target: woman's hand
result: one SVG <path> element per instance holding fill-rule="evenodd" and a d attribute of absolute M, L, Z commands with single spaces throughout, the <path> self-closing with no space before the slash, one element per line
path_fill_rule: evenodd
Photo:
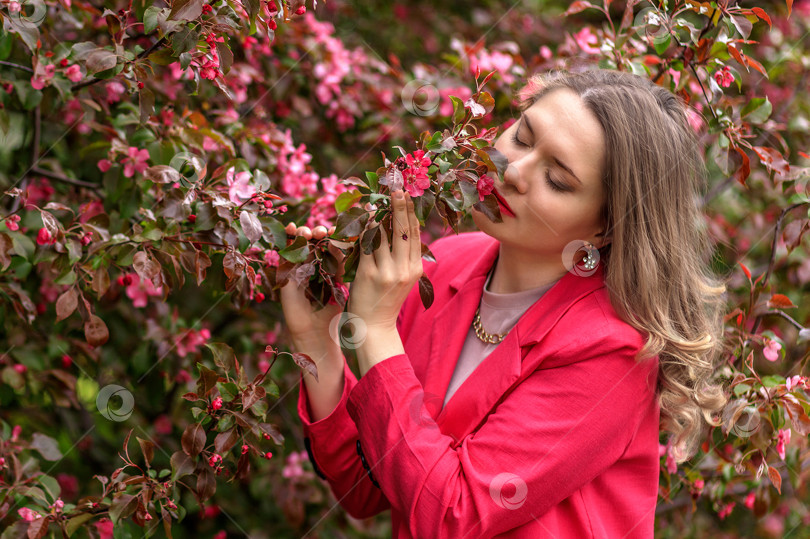
<path fill-rule="evenodd" d="M 329 326 L 334 317 L 342 313 L 342 308 L 336 304 L 330 304 L 316 311 L 317 305 L 311 305 L 305 294 L 305 285 L 301 286 L 290 279 L 287 284 L 282 287 L 280 293 L 282 308 L 286 323 L 295 347 L 300 350 L 304 345 L 313 347 L 316 343 L 325 344 L 331 339 Z M 319 240 L 334 233 L 334 226 L 328 230 L 322 226 L 317 226 L 312 229 L 308 227 L 298 227 L 293 223 L 289 223 L 286 227 L 286 232 L 291 235 L 300 235 L 308 240 L 312 239 Z M 344 256 L 340 250 L 330 244 L 329 250 L 338 259 L 341 275 L 343 269 L 342 265 Z"/>
<path fill-rule="evenodd" d="M 392 193 L 393 215 L 392 223 L 393 229 L 392 239 L 393 247 L 389 247 L 387 235 L 383 230 L 380 246 L 370 255 L 361 253 L 358 267 L 349 298 L 349 312 L 359 317 L 369 329 L 378 328 L 385 330 L 396 330 L 396 321 L 403 303 L 415 284 L 423 273 L 420 230 L 419 222 L 414 213 L 414 204 L 409 195 L 400 190 Z"/>

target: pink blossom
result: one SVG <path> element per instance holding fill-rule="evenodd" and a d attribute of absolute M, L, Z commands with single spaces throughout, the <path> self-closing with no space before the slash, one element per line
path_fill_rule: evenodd
<path fill-rule="evenodd" d="M 12 1 L 8 3 L 8 7 L 9 13 L 19 13 L 21 10 L 21 4 L 16 1 Z"/>
<path fill-rule="evenodd" d="M 100 539 L 113 539 L 113 522 L 107 518 L 103 518 L 98 521 L 94 523 L 97 532 L 99 533 Z"/>
<path fill-rule="evenodd" d="M 54 502 L 53 506 L 56 511 L 61 511 L 64 506 L 64 502 L 60 499 L 62 498 L 56 498 L 58 499 Z"/>
<path fill-rule="evenodd" d="M 73 82 L 77 82 L 81 81 L 83 77 L 80 66 L 77 64 L 73 64 L 66 69 L 65 74 L 67 78 Z"/>
<path fill-rule="evenodd" d="M 791 391 L 792 388 L 797 388 L 806 385 L 806 381 L 804 377 L 800 375 L 795 375 L 786 379 L 786 387 L 787 391 Z"/>
<path fill-rule="evenodd" d="M 443 116 L 451 116 L 453 113 L 453 104 L 449 96 L 456 96 L 464 102 L 472 96 L 472 91 L 470 88 L 463 86 L 458 87 L 445 88 L 439 90 L 440 100 L 439 114 Z"/>
<path fill-rule="evenodd" d="M 598 37 L 593 33 L 589 27 L 585 27 L 573 35 L 574 39 L 579 47 L 587 54 L 593 55 L 598 54 L 601 52 L 598 46 Z"/>
<path fill-rule="evenodd" d="M 33 209 L 35 205 L 42 205 L 42 203 L 49 201 L 54 192 L 54 189 L 46 178 L 42 178 L 40 177 L 31 183 L 26 189 L 26 209 Z"/>
<path fill-rule="evenodd" d="M 267 266 L 277 266 L 279 262 L 280 258 L 278 252 L 274 250 L 267 250 L 264 255 L 264 261 Z"/>
<path fill-rule="evenodd" d="M 754 492 L 749 492 L 751 493 L 748 493 L 744 501 L 744 505 L 749 509 L 753 509 L 755 502 L 756 497 Z"/>
<path fill-rule="evenodd" d="M 427 175 L 428 168 L 431 164 L 430 158 L 426 157 L 421 149 L 405 156 L 405 162 L 407 167 L 402 173 L 404 181 L 404 189 L 408 191 L 412 197 L 417 197 L 422 195 L 425 189 L 430 188 L 430 181 Z"/>
<path fill-rule="evenodd" d="M 511 75 L 510 71 L 514 63 L 514 59 L 511 55 L 498 51 L 491 51 L 481 50 L 478 55 L 470 57 L 470 65 L 472 73 L 480 70 L 481 73 L 495 71 L 499 73 L 502 79 L 507 84 L 511 84 L 515 78 Z"/>
<path fill-rule="evenodd" d="M 147 279 L 141 280 L 136 272 L 128 275 L 130 282 L 126 289 L 126 294 L 133 302 L 133 307 L 146 307 L 149 296 L 160 296 L 164 293 L 162 287 L 155 288 L 151 280 Z"/>
<path fill-rule="evenodd" d="M 215 467 L 222 463 L 222 458 L 219 454 L 215 454 L 210 457 L 208 462 L 210 467 Z"/>
<path fill-rule="evenodd" d="M 26 507 L 18 509 L 18 513 L 21 518 L 26 521 L 29 522 L 42 518 L 42 515 Z"/>
<path fill-rule="evenodd" d="M 97 162 L 97 167 L 98 167 L 100 171 L 104 172 L 108 171 L 111 167 L 112 166 L 112 162 L 110 160 L 106 159 L 102 159 Z"/>
<path fill-rule="evenodd" d="M 735 507 L 736 503 L 732 501 L 728 504 L 722 507 L 718 513 L 718 517 L 722 520 L 723 520 L 729 515 L 730 515 L 734 507 Z"/>
<path fill-rule="evenodd" d="M 109 104 L 117 102 L 121 100 L 122 95 L 126 93 L 126 88 L 120 81 L 115 80 L 110 82 L 105 85 L 106 94 L 106 99 Z"/>
<path fill-rule="evenodd" d="M 667 451 L 667 457 L 666 462 L 667 470 L 669 474 L 675 474 L 677 471 L 677 463 L 672 453 L 672 447 L 669 447 Z"/>
<path fill-rule="evenodd" d="M 149 167 L 147 162 L 150 157 L 148 150 L 135 147 L 128 147 L 128 156 L 121 160 L 124 165 L 124 176 L 128 178 L 132 177 L 135 172 L 142 173 Z"/>
<path fill-rule="evenodd" d="M 779 351 L 782 347 L 782 345 L 776 341 L 772 340 L 768 340 L 767 344 L 763 350 L 763 354 L 767 360 L 773 362 L 779 359 Z"/>
<path fill-rule="evenodd" d="M 309 478 L 312 474 L 304 470 L 302 463 L 308 458 L 305 450 L 300 452 L 292 452 L 286 459 L 286 464 L 282 471 L 282 476 L 289 479 L 302 479 Z"/>
<path fill-rule="evenodd" d="M 785 460 L 786 452 L 786 445 L 790 442 L 791 433 L 790 429 L 779 429 L 777 439 L 777 444 L 776 448 L 777 452 L 782 460 Z"/>
<path fill-rule="evenodd" d="M 162 414 L 155 419 L 154 423 L 155 433 L 163 435 L 167 435 L 171 434 L 173 426 L 172 421 L 166 414 Z"/>
<path fill-rule="evenodd" d="M 180 357 L 184 357 L 190 353 L 196 352 L 199 347 L 205 344 L 206 341 L 210 339 L 210 330 L 204 329 L 197 331 L 193 329 L 189 329 L 176 339 L 176 344 L 177 352 Z"/>
<path fill-rule="evenodd" d="M 211 60 L 206 60 L 202 65 L 200 71 L 200 76 L 205 79 L 214 80 L 219 74 L 219 62 Z"/>
<path fill-rule="evenodd" d="M 48 245 L 53 244 L 57 241 L 50 232 L 45 228 L 40 228 L 39 232 L 38 232 L 36 241 L 38 245 Z"/>
<path fill-rule="evenodd" d="M 478 180 L 476 185 L 478 192 L 480 201 L 483 201 L 485 196 L 493 192 L 494 186 L 494 180 L 490 177 L 484 173 Z"/>
<path fill-rule="evenodd" d="M 254 186 L 250 185 L 251 177 L 250 173 L 246 171 L 235 173 L 235 167 L 231 167 L 226 174 L 226 178 L 229 189 L 229 199 L 236 204 L 240 204 L 254 195 L 256 191 Z"/>
<path fill-rule="evenodd" d="M 6 219 L 6 225 L 9 230 L 15 231 L 19 229 L 19 225 L 18 224 L 21 219 L 20 215 L 12 215 Z"/>
<path fill-rule="evenodd" d="M 226 539 L 227 537 L 227 532 L 223 530 L 221 530 L 215 534 L 213 538 L 214 539 Z"/>
<path fill-rule="evenodd" d="M 223 403 L 223 399 L 220 397 L 216 397 L 212 402 L 211 406 L 214 411 L 218 410 L 222 408 Z"/>
<path fill-rule="evenodd" d="M 60 486 L 62 496 L 63 496 L 67 499 L 73 499 L 78 495 L 79 489 L 77 477 L 66 473 L 60 473 L 55 477 Z"/>
<path fill-rule="evenodd" d="M 720 86 L 726 88 L 731 86 L 735 79 L 728 66 L 723 66 L 723 68 L 719 70 L 714 73 L 715 82 Z"/>

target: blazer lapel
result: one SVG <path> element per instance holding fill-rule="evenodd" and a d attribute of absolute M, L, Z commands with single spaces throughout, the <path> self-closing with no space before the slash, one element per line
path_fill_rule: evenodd
<path fill-rule="evenodd" d="M 431 333 L 429 359 L 425 373 L 425 406 L 443 433 L 453 437 L 456 446 L 485 419 L 488 414 L 518 381 L 529 375 L 541 365 L 544 354 L 534 354 L 530 365 L 523 363 L 525 352 L 541 340 L 571 305 L 581 297 L 604 285 L 601 264 L 593 275 L 584 278 L 568 272 L 537 302 L 528 309 L 500 344 L 487 356 L 461 385 L 443 408 L 444 397 L 481 298 L 486 277 L 498 254 L 499 243 L 494 240 L 482 250 L 478 259 L 460 270 L 450 282 L 450 287 L 456 291 L 435 316 Z"/>

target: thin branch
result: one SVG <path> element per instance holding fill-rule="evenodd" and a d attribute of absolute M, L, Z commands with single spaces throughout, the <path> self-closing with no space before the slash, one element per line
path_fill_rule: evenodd
<path fill-rule="evenodd" d="M 83 181 L 70 178 L 58 173 L 36 167 L 32 167 L 30 173 L 47 177 L 48 178 L 80 187 L 83 187 L 96 190 L 101 187 L 97 184 Z"/>
<path fill-rule="evenodd" d="M 25 71 L 31 73 L 35 72 L 32 68 L 22 65 L 11 62 L 5 61 L 0 61 L 0 65 L 3 65 Z"/>
<path fill-rule="evenodd" d="M 803 325 L 802 325 L 786 313 L 777 310 L 775 311 L 769 311 L 762 314 L 761 316 L 771 315 L 775 315 L 780 316 L 784 318 L 801 331 L 805 329 Z"/>
<path fill-rule="evenodd" d="M 774 268 L 778 239 L 780 235 L 783 220 L 788 213 L 797 208 L 810 204 L 810 202 L 800 202 L 792 205 L 784 209 L 777 220 L 774 231 L 774 234 L 771 246 L 771 255 L 767 270 L 762 282 L 762 286 L 766 285 Z M 758 315 L 750 332 L 751 334 L 755 334 L 761 322 L 763 315 Z"/>
<path fill-rule="evenodd" d="M 141 59 L 149 55 L 156 49 L 164 44 L 167 40 L 167 36 L 164 35 L 147 49 L 143 51 L 138 55 L 136 60 Z M 75 92 L 86 87 L 93 85 L 104 80 L 109 80 L 107 79 L 93 78 L 76 84 L 71 87 L 71 92 Z"/>

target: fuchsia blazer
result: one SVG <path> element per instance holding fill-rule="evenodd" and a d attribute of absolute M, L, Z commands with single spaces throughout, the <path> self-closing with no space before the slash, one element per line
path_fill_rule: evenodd
<path fill-rule="evenodd" d="M 301 379 L 298 407 L 310 459 L 348 513 L 359 519 L 391 508 L 393 538 L 561 537 L 566 538 L 652 538 L 659 477 L 659 409 L 656 397 L 658 357 L 637 363 L 633 358 L 644 342 L 639 332 L 618 318 L 610 303 L 601 267 L 589 278 L 567 273 L 527 311 L 499 345 L 475 370 L 442 409 L 444 395 L 482 294 L 487 273 L 498 255 L 499 242 L 481 232 L 469 232 L 440 239 L 430 246 L 437 262 L 422 261 L 436 293 L 433 305 L 425 311 L 415 286 L 404 303 L 397 324 L 406 351 L 372 367 L 360 381 L 345 364 L 345 387 L 339 404 L 329 416 L 312 423 L 305 387 Z"/>

